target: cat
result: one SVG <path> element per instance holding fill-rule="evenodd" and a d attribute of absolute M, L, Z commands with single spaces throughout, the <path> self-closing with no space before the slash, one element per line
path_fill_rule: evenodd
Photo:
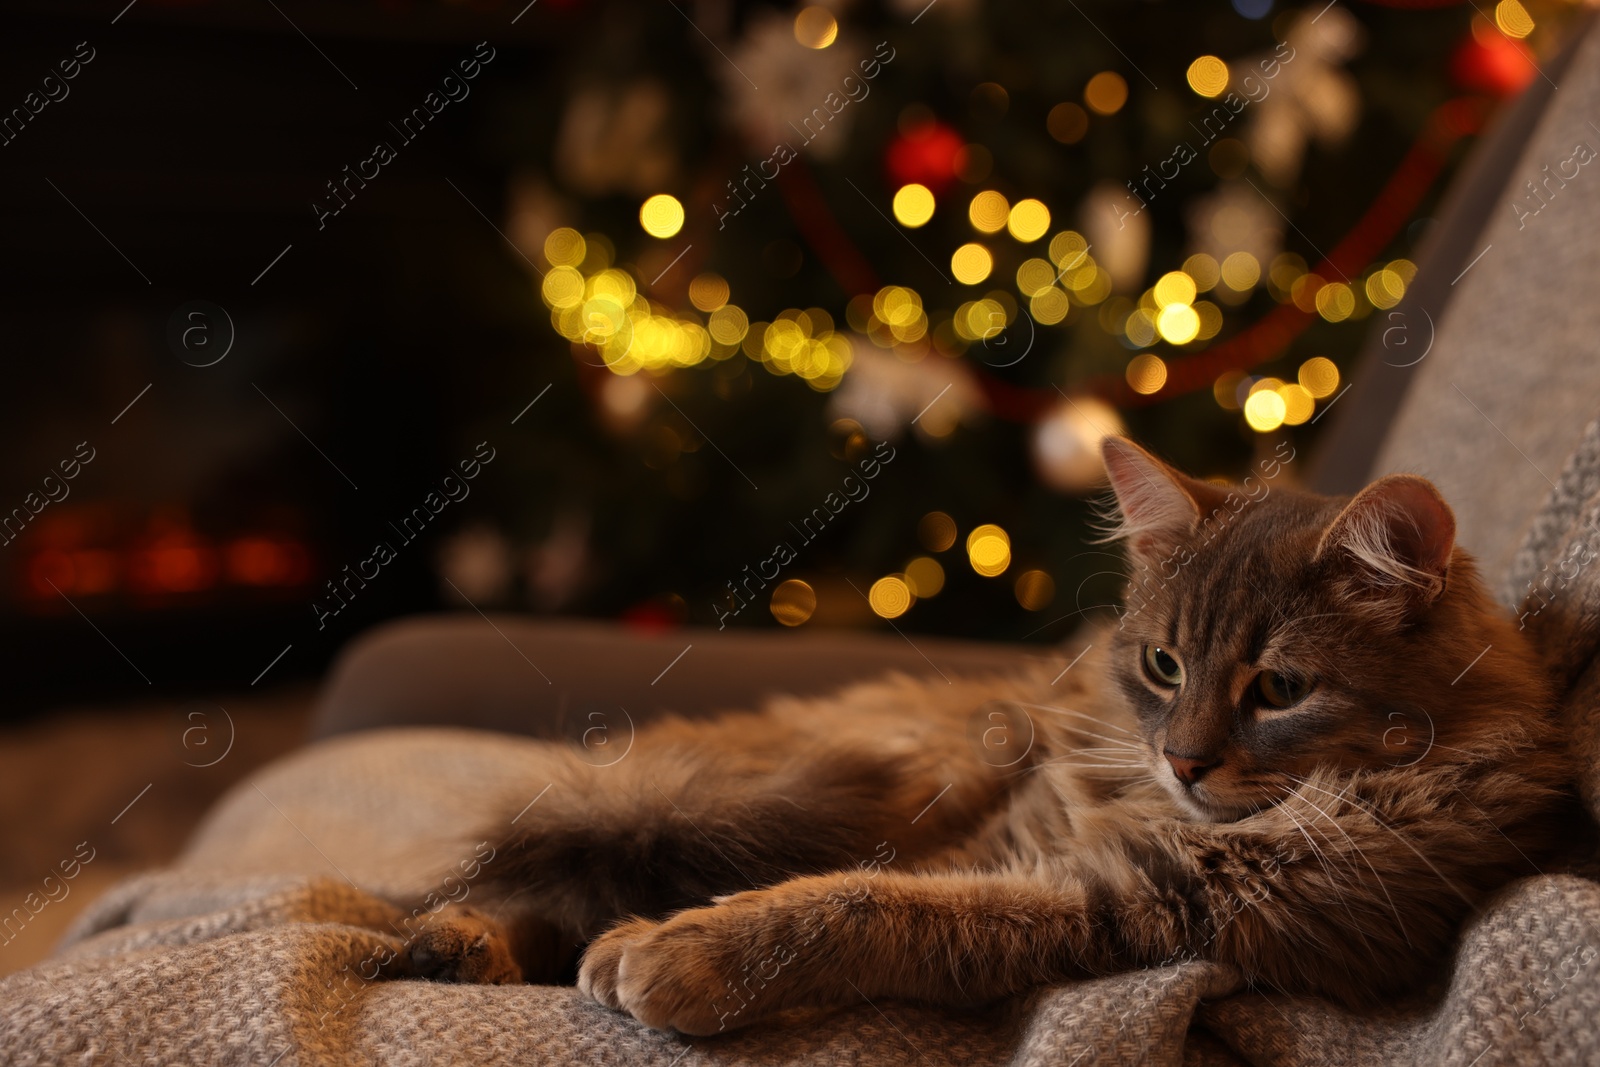
<path fill-rule="evenodd" d="M 901 998 L 942 1006 L 978 1006 L 1049 984 L 1197 958 L 1231 964 L 1254 988 L 1319 995 L 1356 1008 L 1417 987 L 1441 966 L 1460 926 L 1498 886 L 1536 869 L 1578 822 L 1551 681 L 1513 621 L 1489 599 L 1440 493 L 1422 477 L 1394 474 L 1345 499 L 1282 488 L 1252 496 L 1185 476 L 1129 440 L 1108 437 L 1101 448 L 1115 501 L 1114 528 L 1142 581 L 1117 620 L 1079 632 L 1089 648 L 1076 664 L 946 681 L 889 677 L 822 699 L 777 698 L 763 711 L 694 722 L 668 719 L 638 733 L 630 758 L 600 770 L 553 744 L 541 773 L 554 784 L 489 873 L 492 906 L 451 906 L 412 945 L 408 972 L 445 981 L 553 981 L 585 942 L 576 982 L 592 998 L 658 1029 L 700 1036 L 782 1019 L 793 1012 Z"/>

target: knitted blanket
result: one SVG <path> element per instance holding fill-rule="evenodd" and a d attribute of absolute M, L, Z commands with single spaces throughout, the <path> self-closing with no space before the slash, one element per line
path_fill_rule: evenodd
<path fill-rule="evenodd" d="M 387 900 L 469 895 L 488 853 L 459 836 L 485 805 L 535 802 L 540 786 L 522 771 L 532 741 L 464 730 L 416 729 L 355 734 L 315 746 L 265 771 L 224 798 L 174 867 L 126 881 L 88 909 L 52 960 L 0 981 L 0 1062 L 20 1064 L 228 1064 L 288 1067 L 377 1063 L 511 1065 L 587 1063 L 671 1067 L 741 1064 L 1162 1064 L 1593 1064 L 1600 1054 L 1600 883 L 1571 874 L 1540 875 L 1509 886 L 1467 925 L 1450 971 L 1408 1001 L 1358 1016 L 1316 999 L 1248 993 L 1230 968 L 1196 961 L 1057 987 L 975 1014 L 869 1002 L 804 1025 L 687 1040 L 653 1032 L 565 987 L 448 985 L 382 978 L 373 962 L 401 946 L 407 918 Z M 1600 557 L 1600 424 L 1592 425 L 1528 532 L 1505 592 L 1569 686 L 1565 714 L 1587 771 L 1583 787 L 1591 813 L 1600 813 L 1600 673 L 1593 654 L 1600 615 Z"/>

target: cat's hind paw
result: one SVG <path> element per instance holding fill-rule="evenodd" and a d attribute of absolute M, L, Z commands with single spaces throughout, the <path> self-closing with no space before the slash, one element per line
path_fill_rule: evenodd
<path fill-rule="evenodd" d="M 407 957 L 410 973 L 416 977 L 434 981 L 465 984 L 510 984 L 523 982 L 523 974 L 513 955 L 507 936 L 497 921 L 473 909 L 461 908 L 437 917 L 419 932 L 408 946 Z"/>

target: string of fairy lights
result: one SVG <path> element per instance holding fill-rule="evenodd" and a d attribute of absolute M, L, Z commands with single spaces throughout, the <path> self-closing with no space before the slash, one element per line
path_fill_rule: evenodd
<path fill-rule="evenodd" d="M 1042 327 L 1100 328 L 1130 352 L 1123 371 L 1130 390 L 1144 396 L 1158 394 L 1169 381 L 1168 354 L 1197 351 L 1222 332 L 1228 315 L 1263 290 L 1271 300 L 1332 323 L 1357 322 L 1400 303 L 1417 269 L 1405 258 L 1371 263 L 1358 277 L 1322 277 L 1294 252 L 1281 252 L 1264 262 L 1242 249 L 1219 258 L 1197 251 L 1139 293 L 1120 292 L 1084 233 L 1052 226 L 1055 216 L 1043 198 L 1010 199 L 994 187 L 959 196 L 910 181 L 895 189 L 889 204 L 895 221 L 908 231 L 919 231 L 942 212 L 962 211 L 971 234 L 948 253 L 949 272 L 966 297 L 950 307 L 931 306 L 911 285 L 892 284 L 852 297 L 842 309 L 842 324 L 828 308 L 791 306 L 762 321 L 736 302 L 729 280 L 714 272 L 699 273 L 687 286 L 688 307 L 672 307 L 647 297 L 631 270 L 617 263 L 615 243 L 605 235 L 558 227 L 543 241 L 547 270 L 540 289 L 555 331 L 582 351 L 594 353 L 613 376 L 660 375 L 706 363 L 742 358 L 824 393 L 835 390 L 850 372 L 860 343 L 876 346 L 911 364 L 932 357 L 953 359 L 1008 330 L 1024 313 Z M 1231 369 L 1212 382 L 1213 400 L 1261 435 L 1308 422 L 1341 385 L 1339 368 L 1325 356 L 1312 356 L 1288 380 Z M 931 512 L 919 523 L 918 536 L 926 552 L 871 585 L 866 597 L 877 616 L 895 619 L 945 587 L 945 567 L 935 557 L 957 544 L 957 523 L 944 512 Z M 1055 141 L 1071 144 L 1085 136 L 1090 115 L 1113 116 L 1128 102 L 1128 82 L 1115 71 L 1100 71 L 1085 81 L 1081 101 L 1063 101 L 1049 112 L 1046 131 Z M 986 523 L 972 529 L 965 540 L 966 564 L 981 577 L 1000 578 L 1012 565 L 1007 531 Z M 681 233 L 686 215 L 680 200 L 664 191 L 642 201 L 638 223 L 649 238 L 665 242 Z M 783 625 L 798 626 L 813 617 L 817 591 L 800 578 L 776 586 L 769 609 Z M 1227 92 L 1236 74 L 1220 56 L 1197 56 L 1186 69 L 1187 86 L 1199 97 L 1210 101 Z M 829 48 L 839 36 L 836 18 L 823 7 L 807 7 L 794 18 L 795 37 L 808 48 Z M 1042 610 L 1055 596 L 1050 574 L 1031 568 L 1014 579 L 1015 598 L 1027 610 Z M 1497 30 L 1519 40 L 1533 30 L 1533 21 L 1519 0 L 1500 0 L 1493 13 Z M 954 421 L 921 428 L 935 437 L 954 431 Z"/>

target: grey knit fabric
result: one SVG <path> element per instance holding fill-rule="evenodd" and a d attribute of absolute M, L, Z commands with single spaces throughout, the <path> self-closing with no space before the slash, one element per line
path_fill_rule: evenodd
<path fill-rule="evenodd" d="M 1553 92 L 1502 195 L 1493 199 L 1487 224 L 1453 285 L 1448 314 L 1408 303 L 1374 327 L 1388 348 L 1381 353 L 1392 366 L 1415 365 L 1405 400 L 1368 477 L 1404 470 L 1433 478 L 1455 510 L 1462 538 L 1493 575 L 1505 574 L 1532 518 L 1584 427 L 1600 413 L 1600 363 L 1592 350 L 1600 329 L 1600 300 L 1594 300 L 1595 254 L 1588 236 L 1600 232 L 1600 169 L 1591 164 L 1600 147 L 1600 32 L 1587 32 L 1559 77 L 1559 91 Z"/>

